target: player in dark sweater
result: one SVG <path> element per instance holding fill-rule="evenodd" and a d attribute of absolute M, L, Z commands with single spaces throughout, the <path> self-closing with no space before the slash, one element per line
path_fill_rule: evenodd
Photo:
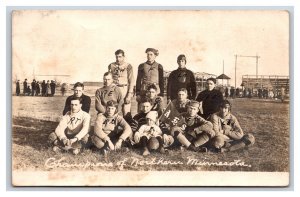
<path fill-rule="evenodd" d="M 178 66 L 179 66 L 177 70 L 172 71 L 169 76 L 167 86 L 167 97 L 168 101 L 173 100 L 177 98 L 177 94 L 179 89 L 183 88 L 187 89 L 188 99 L 192 100 L 195 99 L 196 95 L 196 83 L 195 78 L 193 72 L 187 69 L 186 68 L 186 59 L 185 55 L 182 54 L 178 56 L 177 60 Z"/>
<path fill-rule="evenodd" d="M 207 89 L 199 93 L 196 99 L 198 102 L 202 102 L 202 104 L 203 114 L 198 114 L 200 115 L 204 118 L 207 119 L 211 116 L 210 115 L 219 111 L 219 105 L 223 100 L 223 96 L 221 92 L 219 90 L 215 89 L 216 81 L 216 79 L 214 78 L 208 78 L 207 81 Z"/>
<path fill-rule="evenodd" d="M 74 84 L 74 94 L 70 96 L 66 99 L 65 106 L 63 111 L 63 115 L 65 115 L 69 110 L 70 112 L 71 104 L 72 97 L 81 97 L 82 101 L 82 110 L 88 113 L 89 113 L 91 102 L 91 98 L 88 96 L 83 94 L 84 87 L 83 83 L 78 82 Z"/>

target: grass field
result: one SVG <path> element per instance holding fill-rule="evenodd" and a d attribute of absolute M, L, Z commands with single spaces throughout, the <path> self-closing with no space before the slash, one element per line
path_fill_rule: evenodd
<path fill-rule="evenodd" d="M 22 97 L 12 96 L 13 107 L 12 112 L 13 117 L 12 122 L 12 170 L 23 171 L 32 170 L 53 171 L 61 169 L 68 170 L 114 170 L 176 170 L 183 171 L 187 170 L 226 171 L 268 171 L 272 172 L 276 171 L 285 172 L 289 171 L 289 103 L 272 102 L 243 99 L 237 99 L 231 100 L 233 105 L 233 112 L 238 118 L 245 132 L 252 132 L 256 138 L 256 142 L 253 146 L 235 152 L 223 153 L 195 153 L 185 150 L 170 150 L 168 154 L 164 155 L 157 153 L 153 153 L 146 157 L 142 156 L 138 150 L 132 150 L 128 152 L 118 152 L 110 153 L 108 162 L 104 160 L 104 156 L 94 149 L 87 149 L 75 156 L 69 153 L 54 153 L 51 148 L 47 147 L 47 137 L 56 127 L 60 118 L 66 97 L 59 96 L 51 97 Z M 92 104 L 90 113 L 92 117 L 92 126 L 96 117 L 96 113 L 94 109 L 94 103 L 93 90 L 90 90 L 86 93 L 92 97 Z M 57 161 L 50 164 L 52 165 L 45 165 L 48 158 Z M 135 110 L 133 107 L 133 112 L 135 115 Z M 137 106 L 134 102 L 133 106 Z"/>

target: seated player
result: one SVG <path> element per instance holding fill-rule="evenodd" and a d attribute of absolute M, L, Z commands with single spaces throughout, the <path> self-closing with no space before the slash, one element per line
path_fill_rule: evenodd
<path fill-rule="evenodd" d="M 126 117 L 126 121 L 129 123 L 131 128 L 133 132 L 133 136 L 138 131 L 141 126 L 147 124 L 147 119 L 146 117 L 153 107 L 150 99 L 146 97 L 141 100 L 140 107 L 140 112 L 137 114 L 132 118 L 130 113 L 130 115 Z M 159 126 L 163 134 L 163 137 L 164 147 L 167 147 L 171 145 L 174 141 L 173 137 L 169 135 L 165 134 L 168 133 L 168 129 L 165 124 L 161 123 L 159 123 Z M 135 144 L 134 140 L 131 144 Z"/>
<path fill-rule="evenodd" d="M 178 91 L 177 95 L 177 99 L 172 100 L 172 102 L 175 107 L 179 113 L 187 112 L 187 107 L 190 102 L 190 100 L 186 98 L 188 97 L 186 88 L 180 88 Z"/>
<path fill-rule="evenodd" d="M 73 92 L 74 90 L 74 94 L 70 96 L 66 99 L 65 106 L 63 111 L 63 115 L 65 115 L 69 110 L 70 112 L 70 108 L 71 98 L 74 97 L 80 97 L 82 100 L 82 110 L 88 113 L 89 113 L 91 102 L 91 98 L 88 96 L 84 94 L 84 84 L 79 82 L 76 82 L 74 85 Z"/>
<path fill-rule="evenodd" d="M 106 106 L 108 101 L 112 101 L 119 104 L 117 110 L 119 111 L 121 109 L 122 93 L 120 88 L 113 83 L 112 73 L 108 72 L 105 72 L 103 78 L 103 87 L 96 90 L 95 97 L 95 107 L 98 114 L 100 113 L 104 113 L 106 110 Z"/>
<path fill-rule="evenodd" d="M 227 100 L 223 100 L 220 105 L 219 112 L 215 113 L 211 116 L 211 121 L 213 125 L 213 128 L 215 132 L 215 137 L 211 139 L 211 145 L 213 149 L 223 152 L 236 150 L 242 148 L 246 146 L 250 146 L 254 144 L 255 140 L 254 136 L 250 133 L 246 134 L 245 135 L 237 119 L 234 115 L 231 114 L 231 105 L 229 101 Z"/>
<path fill-rule="evenodd" d="M 188 150 L 195 151 L 195 152 L 204 150 L 206 149 L 202 149 L 207 142 L 213 137 L 214 137 L 215 133 L 214 134 L 212 123 L 208 121 L 201 117 L 197 114 L 199 110 L 200 105 L 199 102 L 195 101 L 191 101 L 189 105 L 188 106 L 188 111 L 181 114 L 184 119 L 184 123 L 181 127 L 177 126 L 172 127 L 170 131 L 172 136 L 182 145 L 186 147 Z"/>
<path fill-rule="evenodd" d="M 138 142 L 143 149 L 143 155 L 149 155 L 150 153 L 148 147 L 148 142 L 150 146 L 150 142 L 152 141 L 154 141 L 156 140 L 151 138 L 156 138 L 156 139 L 158 142 L 158 147 L 155 147 L 149 146 L 149 148 L 154 150 L 158 148 L 160 152 L 161 153 L 165 153 L 165 151 L 163 145 L 163 135 L 161 130 L 157 124 L 156 126 L 158 119 L 158 113 L 155 111 L 151 111 L 147 113 L 146 117 L 147 123 L 141 126 L 137 132 L 135 132 L 134 136 L 134 140 L 138 145 Z M 151 142 L 154 143 L 156 142 Z"/>
<path fill-rule="evenodd" d="M 223 94 L 219 91 L 221 90 L 216 89 L 216 79 L 214 78 L 208 78 L 206 84 L 206 90 L 204 90 L 198 94 L 196 100 L 201 103 L 203 111 L 203 114 L 198 114 L 200 115 L 208 121 L 211 114 L 218 112 L 220 103 L 223 99 Z"/>
<path fill-rule="evenodd" d="M 105 113 L 98 114 L 97 118 L 96 119 L 94 130 L 94 134 L 91 139 L 92 139 L 93 144 L 99 149 L 104 150 L 116 150 L 121 149 L 121 148 L 124 144 L 124 143 L 132 133 L 132 131 L 130 127 L 123 117 L 119 115 L 117 109 L 118 109 L 118 105 L 116 102 L 112 101 L 108 101 L 106 104 L 106 109 Z"/>
<path fill-rule="evenodd" d="M 71 103 L 71 111 L 67 112 L 62 118 L 57 127 L 56 130 L 49 135 L 49 143 L 53 145 L 53 150 L 56 152 L 60 150 L 68 150 L 72 151 L 75 155 L 79 153 L 82 148 L 85 147 L 88 142 L 89 135 L 90 119 L 90 115 L 81 109 L 82 105 L 82 97 L 71 97 L 70 101 Z"/>
<path fill-rule="evenodd" d="M 147 92 L 146 97 L 149 98 L 152 105 L 152 109 L 150 110 L 155 111 L 159 112 L 158 113 L 159 118 L 160 117 L 163 111 L 164 106 L 163 102 L 163 98 L 160 96 L 158 96 L 157 86 L 153 84 L 150 84 L 147 88 Z"/>

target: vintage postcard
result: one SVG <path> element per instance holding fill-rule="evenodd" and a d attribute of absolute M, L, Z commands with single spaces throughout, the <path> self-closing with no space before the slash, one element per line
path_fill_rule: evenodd
<path fill-rule="evenodd" d="M 12 36 L 12 186 L 289 186 L 290 170 L 289 67 L 289 12 L 284 10 L 13 10 L 11 14 Z"/>

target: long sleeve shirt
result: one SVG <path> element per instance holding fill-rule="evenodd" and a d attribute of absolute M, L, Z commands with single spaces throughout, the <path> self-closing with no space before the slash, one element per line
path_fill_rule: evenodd
<path fill-rule="evenodd" d="M 160 128 L 158 127 L 160 126 L 154 125 L 150 126 L 146 124 L 144 125 L 142 125 L 139 129 L 137 133 L 142 137 L 142 136 L 146 136 L 148 138 L 153 137 L 162 136 L 162 132 Z"/>
<path fill-rule="evenodd" d="M 105 113 L 106 109 L 106 103 L 111 100 L 117 103 L 120 103 L 122 99 L 122 93 L 119 87 L 118 87 L 114 84 L 112 84 L 112 85 L 100 88 L 96 91 L 95 96 L 95 107 L 98 113 Z M 120 105 L 119 108 L 120 110 Z"/>
<path fill-rule="evenodd" d="M 185 68 L 178 68 L 178 69 L 171 72 L 168 78 L 167 89 L 167 99 L 169 99 L 173 100 L 177 98 L 177 94 L 179 89 L 182 88 L 186 88 L 187 90 L 188 98 L 192 100 L 194 100 L 196 96 L 197 92 L 196 87 L 196 81 L 193 72 Z"/>
<path fill-rule="evenodd" d="M 213 128 L 216 134 L 216 135 L 221 134 L 225 135 L 232 139 L 237 140 L 242 138 L 244 134 L 244 133 L 236 117 L 230 113 L 223 118 L 221 118 L 219 111 L 211 116 L 211 121 L 213 125 Z"/>
<path fill-rule="evenodd" d="M 206 120 L 198 115 L 192 117 L 186 112 L 185 112 L 181 114 L 184 119 L 184 121 L 186 125 L 185 131 L 189 133 L 191 132 L 191 133 L 195 132 L 197 134 L 204 132 L 208 134 L 212 137 L 216 134 L 215 133 L 213 130 L 213 126 L 212 123 Z"/>
<path fill-rule="evenodd" d="M 187 98 L 185 102 L 180 102 L 176 99 L 175 99 L 171 101 L 173 102 L 172 103 L 175 107 L 179 113 L 187 112 L 187 106 L 188 106 L 190 102 L 189 98 L 188 100 Z"/>
<path fill-rule="evenodd" d="M 112 117 L 108 117 L 105 113 L 103 114 L 99 114 L 96 119 L 94 130 L 96 136 L 105 141 L 109 138 L 108 134 L 109 135 L 115 136 L 118 131 L 119 128 L 120 126 L 123 131 L 119 139 L 122 139 L 124 142 L 132 133 L 132 131 L 129 125 L 124 119 L 123 117 L 117 114 Z"/>
<path fill-rule="evenodd" d="M 113 62 L 108 66 L 108 70 L 112 73 L 113 77 L 114 83 L 118 85 L 127 85 L 128 89 L 127 93 L 128 92 L 132 93 L 133 92 L 134 82 L 133 68 L 132 68 L 131 64 L 125 62 L 121 65 L 120 66 L 117 62 Z M 124 96 L 126 96 L 125 94 Z"/>
<path fill-rule="evenodd" d="M 82 139 L 85 135 L 89 133 L 90 121 L 90 115 L 87 113 L 81 110 L 80 111 L 76 113 L 68 112 L 63 116 L 56 129 L 55 132 L 59 139 L 67 138 L 67 136 L 72 135 L 76 135 L 74 136 L 78 138 L 78 140 Z"/>
<path fill-rule="evenodd" d="M 82 110 L 88 113 L 89 113 L 91 102 L 91 98 L 89 96 L 82 94 L 81 98 L 82 100 Z M 74 95 L 70 95 L 72 96 L 67 97 L 65 104 L 64 110 L 63 111 L 63 115 L 64 115 L 69 111 L 71 110 L 71 100 Z"/>
<path fill-rule="evenodd" d="M 218 112 L 219 110 L 219 105 L 223 99 L 223 95 L 222 94 L 219 90 L 215 89 L 214 89 L 210 91 L 209 90 L 205 90 L 199 93 L 196 100 L 199 102 L 202 102 L 203 116 L 206 120 L 211 114 Z"/>
<path fill-rule="evenodd" d="M 159 88 L 160 88 L 160 92 L 159 96 L 163 96 L 164 92 L 164 75 L 163 66 L 160 64 L 154 61 L 155 62 L 151 64 L 148 62 L 143 63 L 139 65 L 138 70 L 137 78 L 136 83 L 136 95 L 140 95 L 141 91 L 145 91 L 146 90 L 142 88 L 143 84 L 158 84 Z"/>

